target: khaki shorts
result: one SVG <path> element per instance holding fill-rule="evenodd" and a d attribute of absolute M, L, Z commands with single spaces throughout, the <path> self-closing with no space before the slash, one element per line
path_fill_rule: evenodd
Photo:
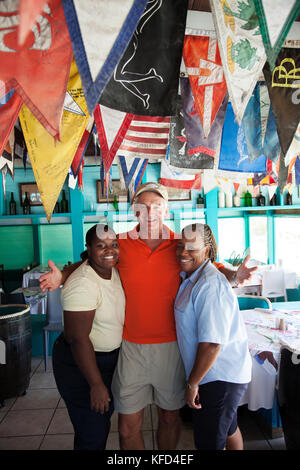
<path fill-rule="evenodd" d="M 166 410 L 177 410 L 185 405 L 184 395 L 185 387 L 185 373 L 177 342 L 162 343 L 156 344 L 136 344 L 123 340 L 121 346 L 116 369 L 114 375 L 112 385 L 112 391 L 114 398 L 115 410 L 123 414 L 130 414 L 138 412 L 150 404 L 154 403 L 159 407 Z"/>

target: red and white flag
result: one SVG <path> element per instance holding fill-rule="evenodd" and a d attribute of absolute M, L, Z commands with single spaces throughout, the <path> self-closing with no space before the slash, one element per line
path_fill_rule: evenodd
<path fill-rule="evenodd" d="M 181 172 L 175 170 L 170 168 L 166 160 L 163 160 L 161 163 L 160 183 L 165 186 L 170 187 L 184 189 L 201 189 L 201 174 L 194 175 Z"/>

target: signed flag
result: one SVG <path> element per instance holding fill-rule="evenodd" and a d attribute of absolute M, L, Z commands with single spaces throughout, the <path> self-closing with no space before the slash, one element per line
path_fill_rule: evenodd
<path fill-rule="evenodd" d="M 300 119 L 300 50 L 295 48 L 283 48 L 278 55 L 276 62 L 276 66 L 272 72 L 268 62 L 264 65 L 264 74 L 268 88 L 271 103 L 276 120 L 277 130 L 281 148 L 284 155 L 286 154 L 291 144 L 299 123 Z"/>
<path fill-rule="evenodd" d="M 281 0 L 254 0 L 255 7 L 259 22 L 260 29 L 267 57 L 271 70 L 274 69 L 276 58 L 293 23 L 300 13 L 300 2 L 297 0 L 285 0 L 284 2 Z"/>
<path fill-rule="evenodd" d="M 300 185 L 300 157 L 298 156 L 295 162 L 295 181 L 297 185 Z"/>
<path fill-rule="evenodd" d="M 48 221 L 50 220 L 56 202 L 68 173 L 77 149 L 80 143 L 90 117 L 89 116 L 85 99 L 81 84 L 81 80 L 77 68 L 75 60 L 73 60 L 69 79 L 67 92 L 65 98 L 65 107 L 63 114 L 61 129 L 61 140 L 57 142 L 49 135 L 24 104 L 20 113 L 20 121 L 26 142 L 33 171 L 39 190 Z"/>
<path fill-rule="evenodd" d="M 227 87 L 223 70 L 217 40 L 215 37 L 203 36 L 198 36 L 189 34 L 185 36 L 183 56 L 186 72 L 189 78 L 195 102 L 195 107 L 200 119 L 202 125 L 204 137 L 208 136 L 209 132 L 227 91 Z"/>
<path fill-rule="evenodd" d="M 245 136 L 249 160 L 252 161 L 263 155 L 275 162 L 278 160 L 280 152 L 280 146 L 277 131 L 275 118 L 269 97 L 266 85 L 261 83 L 258 83 L 255 88 L 252 96 L 249 101 L 242 120 Z"/>
<path fill-rule="evenodd" d="M 169 187 L 185 189 L 201 189 L 201 175 L 199 174 L 193 175 L 178 171 L 175 170 L 170 167 L 167 160 L 163 160 L 161 163 L 161 169 L 160 178 L 159 182 L 163 185 Z"/>
<path fill-rule="evenodd" d="M 58 138 L 60 124 L 72 57 L 72 49 L 67 27 L 65 22 L 63 9 L 61 5 L 61 0 L 49 0 L 45 5 L 40 15 L 36 18 L 36 22 L 27 37 L 22 47 L 18 46 L 18 29 L 19 21 L 18 2 L 14 0 L 8 0 L 0 2 L 0 31 L 1 35 L 0 48 L 0 64 L 6 64 L 0 68 L 0 82 L 4 83 L 7 90 L 14 88 L 31 111 L 51 135 Z M 0 85 L 0 96 L 4 87 Z"/>
<path fill-rule="evenodd" d="M 111 0 L 107 1 L 83 0 L 63 0 L 63 6 L 76 61 L 81 78 L 89 112 L 92 115 L 100 97 L 114 70 L 125 50 L 134 32 L 147 4 L 147 0 Z"/>
<path fill-rule="evenodd" d="M 28 0 L 19 0 L 19 20 L 18 37 L 18 41 L 19 45 L 23 45 L 28 34 L 33 26 L 38 15 L 42 12 L 43 8 L 47 2 L 47 0 L 34 0 L 34 2 L 28 2 Z"/>
<path fill-rule="evenodd" d="M 108 107 L 132 114 L 152 116 L 170 116 L 175 114 L 179 80 L 180 66 L 181 62 L 188 2 L 184 0 L 153 0 L 148 2 L 144 13 L 123 56 L 116 67 L 112 76 L 100 98 L 100 103 Z"/>
<path fill-rule="evenodd" d="M 141 182 L 147 165 L 149 160 L 145 158 L 137 158 L 125 157 L 119 154 L 117 161 L 119 169 L 121 188 L 130 189 L 131 196 L 133 197 L 137 188 Z"/>
<path fill-rule="evenodd" d="M 18 115 L 22 105 L 22 101 L 19 95 L 18 95 L 13 88 L 9 92 L 0 97 L 0 157 L 4 149 L 18 117 Z"/>
<path fill-rule="evenodd" d="M 238 124 L 240 124 L 245 110 L 266 59 L 266 55 L 262 39 L 260 32 L 258 19 L 253 0 L 242 1 L 236 0 L 217 1 L 213 0 L 210 3 L 217 35 L 218 43 L 226 80 L 229 96 Z"/>

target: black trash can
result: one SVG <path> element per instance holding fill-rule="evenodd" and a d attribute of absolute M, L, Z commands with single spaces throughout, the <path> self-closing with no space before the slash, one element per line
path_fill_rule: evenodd
<path fill-rule="evenodd" d="M 32 335 L 30 317 L 30 306 L 23 304 L 12 304 L 8 305 L 0 305 L 0 405 L 6 399 L 22 395 L 27 390 L 30 381 L 32 346 Z"/>

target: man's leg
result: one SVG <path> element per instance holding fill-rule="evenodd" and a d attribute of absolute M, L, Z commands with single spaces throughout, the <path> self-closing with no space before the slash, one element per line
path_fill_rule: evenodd
<path fill-rule="evenodd" d="M 179 413 L 179 410 L 165 410 L 157 407 L 158 411 L 159 422 L 158 423 L 157 436 L 158 450 L 175 450 L 177 446 L 179 440 L 181 424 Z"/>
<path fill-rule="evenodd" d="M 142 431 L 143 417 L 144 411 L 143 409 L 133 414 L 123 414 L 119 413 L 119 428 L 120 450 L 143 450 L 145 449 L 143 436 Z"/>
<path fill-rule="evenodd" d="M 236 430 L 232 435 L 231 435 L 227 437 L 226 442 L 226 450 L 243 450 L 243 440 L 241 432 L 238 426 Z"/>

